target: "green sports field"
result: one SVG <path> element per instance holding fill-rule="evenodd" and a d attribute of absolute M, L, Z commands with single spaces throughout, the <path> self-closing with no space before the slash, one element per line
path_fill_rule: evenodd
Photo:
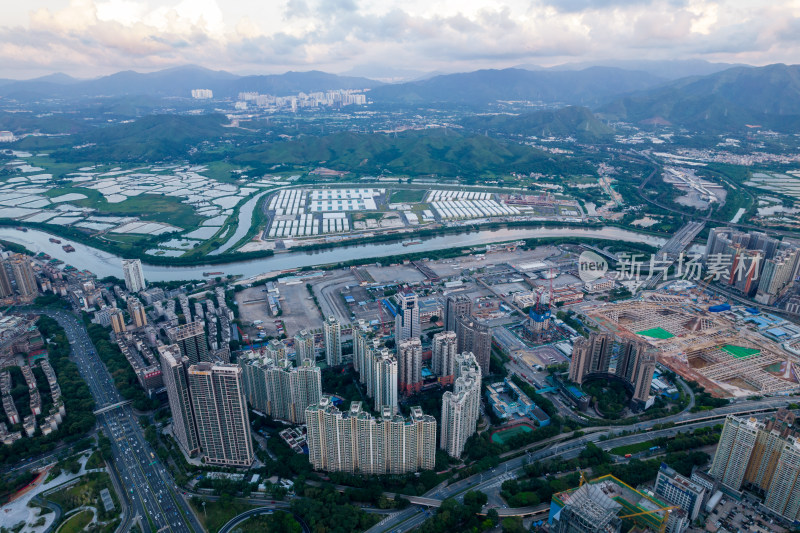
<path fill-rule="evenodd" d="M 658 339 L 669 339 L 675 336 L 662 328 L 658 327 L 659 328 L 653 328 L 637 332 L 637 335 Z"/>
<path fill-rule="evenodd" d="M 754 349 L 733 345 L 723 345 L 721 349 L 738 359 L 742 359 L 747 358 L 760 353 L 760 350 Z"/>
<path fill-rule="evenodd" d="M 507 440 L 515 436 L 525 433 L 529 433 L 533 431 L 531 427 L 527 425 L 520 425 L 515 427 L 505 430 L 498 431 L 492 435 L 491 440 L 496 443 L 500 444 L 504 444 Z"/>

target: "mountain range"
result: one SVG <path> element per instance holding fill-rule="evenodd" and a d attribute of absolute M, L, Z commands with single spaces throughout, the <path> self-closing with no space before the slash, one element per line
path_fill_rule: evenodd
<path fill-rule="evenodd" d="M 596 110 L 602 117 L 639 124 L 668 124 L 681 126 L 694 131 L 719 132 L 745 129 L 749 126 L 759 126 L 785 132 L 796 132 L 800 127 L 800 65 L 775 64 L 763 67 L 736 67 L 706 76 L 685 78 L 661 86 L 618 98 Z"/>
<path fill-rule="evenodd" d="M 50 98 L 71 101 L 70 110 L 95 109 L 111 115 L 139 116 L 150 113 L 180 112 L 196 105 L 188 99 L 191 89 L 202 88 L 212 89 L 216 97 L 235 97 L 239 92 L 252 91 L 277 95 L 286 95 L 330 89 L 369 89 L 368 99 L 378 106 L 412 107 L 431 106 L 455 106 L 481 112 L 501 110 L 498 104 L 518 101 L 535 102 L 548 107 L 580 106 L 588 108 L 605 120 L 630 122 L 639 125 L 671 125 L 712 133 L 743 129 L 748 126 L 761 126 L 779 131 L 796 131 L 800 122 L 800 66 L 779 64 L 762 67 L 734 66 L 701 62 L 676 62 L 663 64 L 661 71 L 649 62 L 621 63 L 641 70 L 602 66 L 571 70 L 566 66 L 542 70 L 514 68 L 439 75 L 411 82 L 388 84 L 362 77 L 336 75 L 317 71 L 293 72 L 277 75 L 240 76 L 224 71 L 214 71 L 194 66 L 179 67 L 150 73 L 122 72 L 92 80 L 78 80 L 63 74 L 54 74 L 31 80 L 0 80 L 0 98 L 29 102 L 46 107 Z M 465 124 L 478 130 L 506 129 L 506 134 L 525 131 L 564 132 L 567 124 L 574 123 L 580 134 L 605 135 L 584 111 L 577 114 L 571 115 L 484 119 Z M 0 130 L 23 123 L 0 116 Z M 695 70 L 704 74 L 669 80 L 677 73 Z"/>
<path fill-rule="evenodd" d="M 579 71 L 533 71 L 522 69 L 482 70 L 466 73 L 442 75 L 419 81 L 380 86 L 370 91 L 370 99 L 379 103 L 422 105 L 427 104 L 453 104 L 471 106 L 482 106 L 499 100 L 512 101 L 530 101 L 548 104 L 559 104 L 593 106 L 608 101 L 611 97 L 657 86 L 667 81 L 647 73 L 607 67 L 592 67 Z"/>
<path fill-rule="evenodd" d="M 382 84 L 366 78 L 340 76 L 319 71 L 289 72 L 278 75 L 264 75 L 240 76 L 223 71 L 215 71 L 191 65 L 148 73 L 125 71 L 91 80 L 78 80 L 63 74 L 56 74 L 31 80 L 18 81 L 12 80 L 0 80 L 0 96 L 21 101 L 31 101 L 43 98 L 63 98 L 68 99 L 127 96 L 189 97 L 193 89 L 211 89 L 217 97 L 234 97 L 240 92 L 254 91 L 277 95 L 289 95 L 304 91 L 309 92 L 336 89 L 368 89 Z"/>

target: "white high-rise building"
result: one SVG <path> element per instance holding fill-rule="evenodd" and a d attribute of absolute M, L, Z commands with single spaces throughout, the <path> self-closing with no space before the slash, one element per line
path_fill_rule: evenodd
<path fill-rule="evenodd" d="M 146 284 L 142 268 L 142 262 L 138 259 L 124 259 L 122 263 L 124 279 L 127 290 L 132 293 L 138 293 L 146 288 Z"/>
<path fill-rule="evenodd" d="M 213 99 L 213 91 L 209 89 L 192 89 L 191 94 L 193 99 Z"/>
<path fill-rule="evenodd" d="M 314 365 L 316 362 L 316 355 L 315 350 L 314 335 L 306 330 L 302 330 L 294 337 L 295 357 L 296 363 L 299 367 L 305 361 L 309 361 Z"/>
<path fill-rule="evenodd" d="M 364 384 L 366 380 L 363 370 L 366 364 L 365 361 L 368 354 L 371 330 L 367 322 L 360 318 L 353 326 L 353 366 L 355 371 L 359 373 L 359 381 Z"/>
<path fill-rule="evenodd" d="M 265 351 L 265 356 L 271 359 L 277 363 L 283 361 L 287 359 L 286 348 L 285 344 L 281 340 L 277 339 L 271 339 L 267 344 Z"/>
<path fill-rule="evenodd" d="M 480 400 L 482 375 L 480 366 L 472 353 L 466 352 L 456 356 L 454 366 L 455 384 L 453 392 L 448 391 L 444 393 L 442 401 L 440 448 L 446 451 L 452 457 L 459 458 L 469 437 L 475 433 L 477 423 L 480 416 Z"/>
<path fill-rule="evenodd" d="M 323 396 L 318 404 L 309 406 L 306 411 L 307 435 L 310 462 L 315 470 L 348 472 L 368 475 L 401 474 L 434 468 L 435 462 L 436 421 L 432 416 L 423 414 L 419 407 L 412 407 L 410 419 L 393 414 L 390 407 L 383 407 L 380 418 L 375 418 L 361 410 L 361 402 L 353 402 L 349 410 L 343 412 L 336 408 L 329 396 Z"/>
<path fill-rule="evenodd" d="M 374 410 L 379 411 L 386 406 L 390 407 L 392 414 L 397 414 L 398 410 L 398 361 L 388 349 L 384 348 L 373 354 L 374 360 Z"/>
<path fill-rule="evenodd" d="M 320 367 L 307 360 L 301 362 L 300 366 L 294 368 L 287 359 L 275 360 L 252 352 L 240 354 L 238 364 L 242 368 L 244 388 L 247 399 L 253 408 L 266 414 L 275 419 L 301 424 L 305 422 L 305 411 L 307 406 L 318 403 L 322 394 Z"/>
<path fill-rule="evenodd" d="M 337 366 L 342 364 L 341 327 L 339 321 L 333 316 L 329 316 L 323 325 L 323 335 L 325 347 L 325 355 L 328 366 Z"/>
<path fill-rule="evenodd" d="M 457 353 L 457 334 L 453 331 L 443 331 L 434 335 L 432 341 L 432 370 L 434 374 L 443 378 L 452 377 L 454 373 L 455 358 Z"/>
<path fill-rule="evenodd" d="M 365 383 L 368 397 L 374 397 L 375 391 L 375 365 L 376 357 L 380 355 L 383 346 L 380 340 L 376 338 L 373 338 L 367 343 L 366 354 L 363 361 L 364 365 L 362 370 L 360 373 L 360 378 L 363 377 L 362 383 Z"/>
<path fill-rule="evenodd" d="M 724 485 L 736 491 L 740 490 L 750 458 L 753 449 L 756 443 L 759 427 L 758 422 L 753 418 L 746 419 L 728 415 L 726 419 L 714 459 L 709 473 Z"/>
<path fill-rule="evenodd" d="M 408 395 L 420 391 L 422 386 L 422 379 L 421 375 L 422 367 L 422 346 L 419 337 L 406 339 L 398 344 L 399 384 L 400 390 L 403 394 Z"/>
<path fill-rule="evenodd" d="M 396 300 L 398 304 L 398 310 L 395 319 L 395 340 L 398 345 L 403 341 L 409 339 L 418 339 L 420 335 L 420 323 L 418 299 L 417 295 L 411 291 L 397 293 Z"/>
<path fill-rule="evenodd" d="M 248 412 L 242 377 L 242 369 L 235 365 L 202 362 L 189 367 L 187 374 L 200 447 L 204 462 L 213 465 L 250 467 L 254 457 Z"/>

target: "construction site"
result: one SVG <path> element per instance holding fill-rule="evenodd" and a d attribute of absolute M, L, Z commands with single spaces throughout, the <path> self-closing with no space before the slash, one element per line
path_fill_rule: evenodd
<path fill-rule="evenodd" d="M 643 339 L 658 350 L 659 362 L 685 379 L 698 382 L 710 393 L 718 397 L 784 394 L 800 390 L 797 375 L 798 357 L 784 349 L 780 343 L 769 338 L 766 334 L 774 329 L 760 330 L 743 310 L 706 300 L 700 292 L 684 295 L 674 295 L 657 292 L 644 292 L 640 299 L 602 305 L 587 311 L 586 315 L 602 328 L 624 337 Z"/>

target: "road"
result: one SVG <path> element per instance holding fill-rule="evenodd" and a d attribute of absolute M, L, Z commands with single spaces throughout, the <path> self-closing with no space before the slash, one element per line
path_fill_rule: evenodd
<path fill-rule="evenodd" d="M 262 507 L 247 511 L 233 518 L 220 529 L 218 533 L 230 533 L 236 525 L 254 516 L 265 514 L 272 514 L 276 509 L 269 507 Z M 289 511 L 283 510 L 278 510 L 278 512 L 285 512 L 292 515 L 301 526 L 304 533 L 311 533 L 311 530 L 301 517 Z"/>
<path fill-rule="evenodd" d="M 183 533 L 202 532 L 202 528 L 185 500 L 176 493 L 175 484 L 146 441 L 130 405 L 126 404 L 98 415 L 97 419 L 111 441 L 112 461 L 122 485 L 127 491 L 130 511 L 125 518 L 127 525 L 133 520 L 138 520 L 143 530 L 148 531 Z M 111 377 L 98 355 L 83 325 L 70 313 L 48 309 L 36 311 L 54 318 L 64 329 L 72 348 L 72 357 L 89 387 L 98 409 L 121 402 L 122 398 L 114 385 Z"/>
<path fill-rule="evenodd" d="M 454 497 L 460 497 L 468 490 L 480 490 L 487 493 L 499 489 L 503 481 L 516 477 L 522 473 L 525 464 L 532 462 L 558 458 L 566 460 L 577 457 L 589 441 L 606 450 L 619 446 L 644 442 L 659 437 L 671 437 L 678 433 L 722 423 L 724 419 L 696 420 L 710 417 L 761 409 L 775 409 L 786 406 L 792 401 L 788 398 L 781 398 L 734 403 L 717 409 L 699 413 L 683 413 L 673 416 L 675 422 L 682 422 L 681 426 L 617 437 L 614 436 L 614 429 L 619 431 L 644 430 L 658 424 L 663 424 L 665 419 L 643 422 L 630 426 L 611 428 L 605 432 L 597 432 L 564 442 L 552 444 L 545 448 L 535 452 L 528 450 L 524 455 L 507 460 L 491 470 L 474 475 L 444 487 L 438 486 L 423 495 L 427 498 L 441 500 Z M 388 517 L 369 530 L 368 533 L 396 532 L 405 532 L 417 527 L 430 516 L 431 511 L 415 506 Z M 607 441 L 599 441 L 602 435 L 610 437 Z"/>

